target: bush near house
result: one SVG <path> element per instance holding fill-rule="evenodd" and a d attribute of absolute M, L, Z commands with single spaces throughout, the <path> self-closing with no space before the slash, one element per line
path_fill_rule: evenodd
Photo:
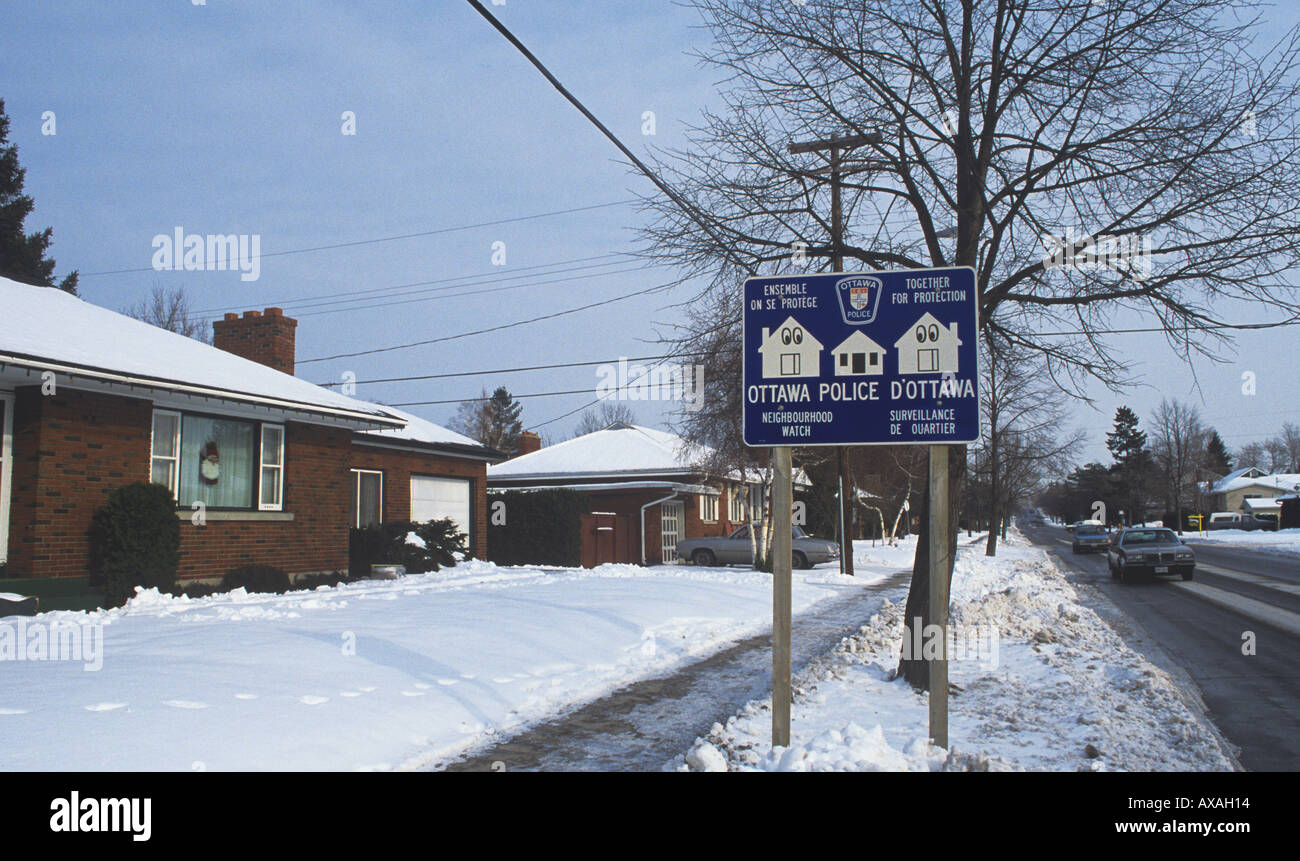
<path fill-rule="evenodd" d="M 453 566 L 468 554 L 466 534 L 458 530 L 452 521 L 446 519 L 419 523 L 396 521 L 363 528 L 352 528 L 350 535 L 349 577 L 364 578 L 369 577 L 371 564 L 390 564 L 403 565 L 408 573 L 422 573 L 440 570 L 443 566 Z M 413 532 L 417 541 L 413 543 L 407 539 Z"/>
<path fill-rule="evenodd" d="M 161 485 L 141 482 L 117 488 L 110 493 L 104 506 L 95 513 L 90 532 L 90 585 L 103 593 L 108 606 L 120 606 L 133 596 L 136 586 L 170 591 L 175 583 L 179 560 L 180 526 L 171 492 Z"/>
<path fill-rule="evenodd" d="M 223 578 L 217 591 L 226 592 L 242 587 L 249 592 L 282 593 L 290 591 L 290 581 L 287 573 L 280 569 L 265 565 L 246 565 L 231 570 Z"/>
<path fill-rule="evenodd" d="M 515 490 L 490 494 L 489 499 L 488 560 L 503 565 L 540 564 L 575 567 L 581 565 L 581 515 L 590 513 L 590 503 L 585 495 L 569 490 L 556 489 L 531 491 Z M 504 503 L 505 524 L 494 524 L 498 510 L 497 502 Z"/>

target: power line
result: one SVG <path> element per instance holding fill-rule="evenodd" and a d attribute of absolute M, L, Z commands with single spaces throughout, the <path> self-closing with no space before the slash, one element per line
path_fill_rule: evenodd
<path fill-rule="evenodd" d="M 675 286 L 676 282 L 670 282 L 608 299 L 536 317 L 491 327 L 436 338 L 372 349 L 309 359 L 299 360 L 298 365 L 343 358 L 350 358 L 393 351 L 442 342 L 483 334 L 555 318 L 606 305 L 643 295 L 668 289 Z"/>
<path fill-rule="evenodd" d="M 482 397 L 474 397 L 390 404 L 387 406 L 401 407 L 439 405 L 468 402 L 479 402 L 492 400 L 492 396 Z M 591 392 L 592 388 L 574 390 L 520 394 L 512 394 L 511 397 L 515 399 L 546 397 L 587 393 Z"/>
<path fill-rule="evenodd" d="M 658 359 L 685 358 L 712 354 L 696 353 L 682 353 L 635 357 L 620 357 L 611 359 L 549 364 L 522 367 L 469 371 L 352 381 L 350 383 L 356 385 L 416 381 L 514 373 L 543 370 L 593 366 L 617 363 L 621 361 L 630 362 L 646 361 Z M 316 384 L 325 387 L 345 385 L 342 381 Z"/>
<path fill-rule="evenodd" d="M 260 258 L 275 257 L 366 245 L 438 235 L 486 227 L 495 226 L 630 204 L 638 201 L 634 198 L 508 218 L 418 232 L 362 240 L 358 240 L 259 254 Z M 142 267 L 82 273 L 81 277 L 87 277 L 156 271 L 153 267 Z"/>
<path fill-rule="evenodd" d="M 315 307 L 319 305 L 336 303 L 318 303 L 318 300 L 333 299 L 340 297 L 357 297 L 357 301 L 365 295 L 388 293 L 387 291 L 441 284 L 450 284 L 447 289 L 471 285 L 451 283 L 495 276 L 499 270 L 389 286 L 311 296 L 305 296 L 276 300 L 265 301 L 267 307 Z M 611 253 L 521 267 L 509 267 L 512 273 L 525 272 L 553 267 L 567 267 L 571 264 L 584 263 L 609 258 L 620 258 L 633 256 L 625 252 L 611 252 Z M 228 307 L 201 309 L 192 313 L 199 316 L 241 311 L 243 307 Z M 575 267 L 571 269 L 554 269 L 550 274 L 567 271 L 573 271 L 589 267 Z M 510 280 L 523 275 L 512 275 L 507 278 L 495 280 Z M 596 265 L 612 265 L 615 261 L 611 259 L 608 263 Z"/>

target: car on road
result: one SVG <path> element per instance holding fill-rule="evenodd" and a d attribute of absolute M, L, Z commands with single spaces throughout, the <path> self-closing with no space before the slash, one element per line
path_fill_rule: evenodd
<path fill-rule="evenodd" d="M 694 564 L 704 566 L 738 564 L 753 565 L 749 525 L 736 528 L 729 536 L 709 537 L 687 539 L 677 542 L 677 559 L 688 560 Z M 811 567 L 816 564 L 838 560 L 840 555 L 838 543 L 808 535 L 799 526 L 793 526 L 792 566 L 799 569 Z"/>
<path fill-rule="evenodd" d="M 1185 545 L 1171 529 L 1146 527 L 1128 527 L 1118 530 L 1112 537 L 1107 552 L 1107 563 L 1112 577 L 1124 581 L 1130 581 L 1140 576 L 1152 577 L 1163 574 L 1173 574 L 1181 576 L 1185 581 L 1194 579 L 1195 555 L 1191 547 Z"/>
<path fill-rule="evenodd" d="M 1073 553 L 1100 552 L 1106 552 L 1110 543 L 1111 535 L 1104 527 L 1087 522 L 1077 525 L 1073 532 L 1072 549 Z"/>

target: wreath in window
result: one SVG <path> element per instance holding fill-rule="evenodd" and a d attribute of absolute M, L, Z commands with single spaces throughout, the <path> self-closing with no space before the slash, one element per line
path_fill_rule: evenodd
<path fill-rule="evenodd" d="M 208 441 L 203 447 L 199 464 L 200 480 L 207 485 L 216 485 L 220 477 L 219 449 L 215 441 Z"/>

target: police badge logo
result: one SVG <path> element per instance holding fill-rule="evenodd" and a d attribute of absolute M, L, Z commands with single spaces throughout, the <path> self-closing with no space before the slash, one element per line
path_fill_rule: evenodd
<path fill-rule="evenodd" d="M 857 275 L 844 278 L 836 282 L 835 289 L 844 322 L 850 325 L 862 325 L 874 322 L 883 285 L 878 277 L 867 275 Z"/>

